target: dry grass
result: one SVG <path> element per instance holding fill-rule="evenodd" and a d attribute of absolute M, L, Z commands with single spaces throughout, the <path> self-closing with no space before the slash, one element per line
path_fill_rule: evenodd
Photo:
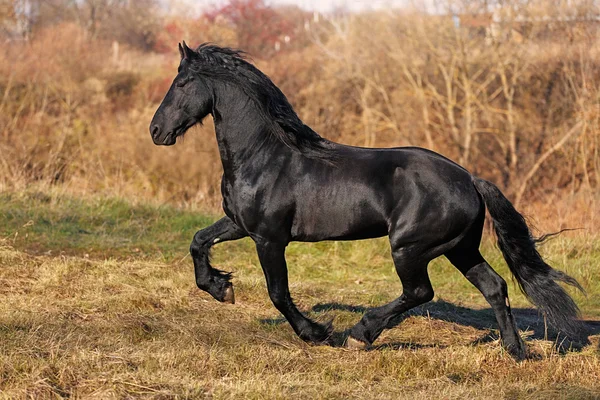
<path fill-rule="evenodd" d="M 545 341 L 543 322 L 511 284 L 511 295 L 520 327 L 535 358 L 518 364 L 499 347 L 493 315 L 480 295 L 443 259 L 429 266 L 437 299 L 416 311 L 393 330 L 385 332 L 371 351 L 351 351 L 340 348 L 309 346 L 300 341 L 269 302 L 261 272 L 250 240 L 221 244 L 215 252 L 215 264 L 235 272 L 236 305 L 222 305 L 195 288 L 190 258 L 185 256 L 189 233 L 208 219 L 170 208 L 131 205 L 121 201 L 95 199 L 84 201 L 53 197 L 4 195 L 0 202 L 4 240 L 0 249 L 0 397 L 7 398 L 326 398 L 550 398 L 591 399 L 600 397 L 600 360 L 597 347 L 600 322 L 591 322 L 600 316 L 598 275 L 600 248 L 598 238 L 567 235 L 548 244 L 544 251 L 556 266 L 576 276 L 588 291 L 587 299 L 577 296 L 592 334 L 592 343 L 582 349 L 560 353 L 551 339 Z M 380 304 L 397 296 L 402 288 L 392 270 L 385 240 L 339 243 L 293 244 L 288 251 L 293 295 L 301 308 L 320 321 L 333 318 L 337 332 L 345 330 L 359 319 L 365 307 Z M 497 250 L 486 245 L 486 256 L 506 278 Z M 85 227 L 86 233 L 72 233 Z"/>

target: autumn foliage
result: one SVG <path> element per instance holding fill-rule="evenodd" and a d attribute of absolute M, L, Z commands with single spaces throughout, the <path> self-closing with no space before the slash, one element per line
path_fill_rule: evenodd
<path fill-rule="evenodd" d="M 149 0 L 143 3 L 96 1 L 39 3 L 28 16 L 13 7 L 0 15 L 3 39 L 0 49 L 0 186 L 1 190 L 41 187 L 88 193 L 99 193 L 218 208 L 220 165 L 210 122 L 186 136 L 184 143 L 168 149 L 153 147 L 148 131 L 148 122 L 175 75 L 178 59 L 176 43 L 184 39 L 191 45 L 209 41 L 246 50 L 258 67 L 267 72 L 292 102 L 301 118 L 326 138 L 353 145 L 381 147 L 415 145 L 430 148 L 457 161 L 477 175 L 496 181 L 520 208 L 534 207 L 543 227 L 557 228 L 568 226 L 599 228 L 597 199 L 600 179 L 600 67 L 598 10 L 585 2 L 566 9 L 544 2 L 516 3 L 491 10 L 475 1 L 445 13 L 428 14 L 415 9 L 355 14 L 324 15 L 309 13 L 295 7 L 274 8 L 259 0 L 234 0 L 199 14 L 169 13 Z"/>

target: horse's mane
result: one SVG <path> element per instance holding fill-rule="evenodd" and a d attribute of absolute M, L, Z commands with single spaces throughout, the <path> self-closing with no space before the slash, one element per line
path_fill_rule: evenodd
<path fill-rule="evenodd" d="M 313 158 L 332 159 L 333 155 L 327 141 L 302 122 L 285 96 L 281 91 L 269 78 L 246 59 L 246 53 L 240 50 L 204 43 L 199 46 L 190 60 L 192 69 L 200 75 L 230 83 L 234 83 L 244 91 L 255 103 L 266 118 L 276 123 L 275 129 L 270 130 L 274 137 L 289 147 L 297 149 L 304 154 Z"/>

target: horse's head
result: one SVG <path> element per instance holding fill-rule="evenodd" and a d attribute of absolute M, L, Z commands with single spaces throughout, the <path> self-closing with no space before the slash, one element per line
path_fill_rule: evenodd
<path fill-rule="evenodd" d="M 183 42 L 183 46 L 179 43 L 179 50 L 181 57 L 178 73 L 153 118 L 150 125 L 150 132 L 155 145 L 174 145 L 177 137 L 182 135 L 191 127 L 199 122 L 212 111 L 213 103 L 213 95 L 206 82 L 195 70 L 194 63 L 200 56 Z"/>

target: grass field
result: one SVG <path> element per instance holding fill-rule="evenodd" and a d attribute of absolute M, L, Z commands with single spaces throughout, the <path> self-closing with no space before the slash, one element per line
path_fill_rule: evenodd
<path fill-rule="evenodd" d="M 554 266 L 576 277 L 587 290 L 587 297 L 573 292 L 590 332 L 590 345 L 567 344 L 546 330 L 542 319 L 511 282 L 508 287 L 518 323 L 533 358 L 517 364 L 498 343 L 495 319 L 483 297 L 443 258 L 430 264 L 430 274 L 436 294 L 434 301 L 415 310 L 394 329 L 385 332 L 370 351 L 356 351 L 302 343 L 270 303 L 262 274 L 250 239 L 215 246 L 214 265 L 235 273 L 236 305 L 220 304 L 195 287 L 188 247 L 194 232 L 217 218 L 168 207 L 137 205 L 114 199 L 76 199 L 57 195 L 0 193 L 0 398 L 295 398 L 306 399 L 331 398 L 419 398 L 600 399 L 600 359 L 597 346 L 600 333 L 600 240 L 582 231 L 567 233 L 543 246 L 541 251 Z M 402 288 L 393 270 L 386 240 L 292 244 L 287 251 L 292 294 L 300 308 L 318 321 L 333 319 L 336 330 L 341 333 L 359 320 L 365 308 L 387 302 L 400 294 Z M 482 247 L 487 260 L 510 282 L 508 271 L 497 249 L 489 241 Z"/>

